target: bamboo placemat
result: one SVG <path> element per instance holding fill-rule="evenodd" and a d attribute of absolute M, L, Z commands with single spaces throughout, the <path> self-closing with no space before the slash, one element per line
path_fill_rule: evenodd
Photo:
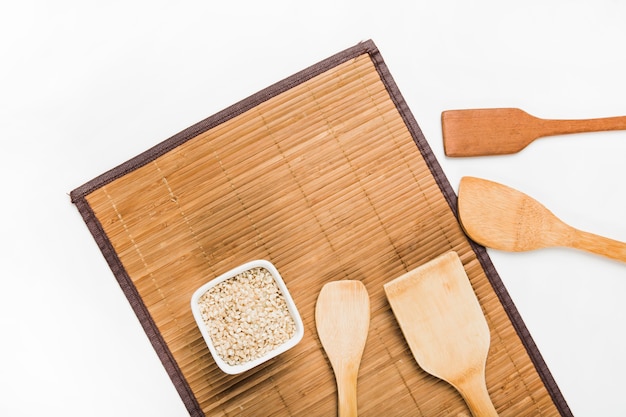
<path fill-rule="evenodd" d="M 484 249 L 468 241 L 456 218 L 456 197 L 400 93 L 375 45 L 368 40 L 317 64 L 193 126 L 70 193 L 162 361 L 191 415 L 258 416 L 327 416 L 336 414 L 335 379 L 315 331 L 314 306 L 322 284 L 335 279 L 359 279 L 367 286 L 371 302 L 371 326 L 359 374 L 358 403 L 361 416 L 470 416 L 462 399 L 451 386 L 423 372 L 413 359 L 384 295 L 383 284 L 451 249 L 458 252 L 486 315 L 492 336 L 487 368 L 488 390 L 501 416 L 570 416 L 570 411 Z M 212 278 L 240 264 L 258 258 L 268 259 L 278 267 L 303 317 L 306 332 L 301 344 L 257 369 L 237 376 L 226 375 L 215 366 L 192 316 L 188 302 L 194 290 Z"/>

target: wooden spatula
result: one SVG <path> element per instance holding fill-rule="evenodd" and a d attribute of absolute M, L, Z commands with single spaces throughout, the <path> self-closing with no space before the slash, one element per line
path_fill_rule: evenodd
<path fill-rule="evenodd" d="M 411 351 L 417 362 L 425 371 L 446 381 L 455 387 L 461 394 L 475 417 L 490 417 L 498 416 L 488 394 L 485 381 L 485 365 L 490 343 L 490 335 L 487 323 L 462 264 L 456 252 L 449 252 L 383 285 L 393 311 Z"/>
<path fill-rule="evenodd" d="M 464 177 L 460 180 L 458 203 L 460 223 L 469 237 L 476 242 L 484 246 L 507 251 L 525 251 L 554 246 L 572 247 L 626 262 L 626 243 L 614 240 L 576 229 L 566 224 L 540 203 L 522 192 L 495 182 L 473 177 Z"/>
<path fill-rule="evenodd" d="M 366 288 L 360 281 L 352 280 L 343 280 L 326 283 L 322 288 L 318 297 L 315 310 L 315 316 L 318 335 L 334 371 L 338 389 L 338 417 L 357 416 L 357 376 L 369 329 L 370 315 L 369 297 Z"/>
<path fill-rule="evenodd" d="M 536 139 L 541 137 L 573 133 L 615 130 L 626 130 L 626 116 L 605 118 L 577 120 L 554 120 L 537 118 L 519 109 L 513 108 L 495 108 L 487 109 L 451 110 L 442 112 L 442 130 L 445 155 L 453 157 L 497 155 L 515 153 L 520 151 Z"/>

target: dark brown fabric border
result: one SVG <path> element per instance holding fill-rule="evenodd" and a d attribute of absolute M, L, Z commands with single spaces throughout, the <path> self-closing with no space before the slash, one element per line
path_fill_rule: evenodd
<path fill-rule="evenodd" d="M 203 417 L 204 415 L 193 393 L 160 333 L 147 308 L 138 293 L 131 279 L 127 274 L 120 260 L 91 208 L 84 197 L 74 202 L 104 256 L 121 288 L 124 293 L 157 354 L 191 416 Z"/>
<path fill-rule="evenodd" d="M 395 82 L 378 49 L 372 40 L 368 40 L 343 51 L 295 74 L 215 114 L 184 130 L 133 158 L 77 188 L 70 193 L 71 202 L 75 204 L 140 322 L 191 416 L 200 416 L 204 415 L 195 397 L 130 278 L 127 274 L 103 229 L 86 200 L 86 196 L 97 189 L 152 161 L 194 137 L 288 90 L 293 87 L 353 58 L 366 53 L 370 56 L 387 90 L 454 214 L 458 218 L 456 194 L 435 157 L 428 143 Z M 485 248 L 470 241 L 471 245 L 492 286 L 522 341 L 530 357 L 559 412 L 565 417 L 573 415 L 559 389 L 536 345 L 490 259 Z"/>
<path fill-rule="evenodd" d="M 468 239 L 488 279 L 510 319 L 549 393 L 562 416 L 573 416 L 571 411 L 531 335 L 514 303 L 489 257 L 485 248 Z M 452 211 L 458 219 L 457 196 L 447 178 L 410 110 L 385 63 L 379 51 L 372 44 L 370 55 L 392 99 L 399 111 L 417 146 L 438 184 Z"/>

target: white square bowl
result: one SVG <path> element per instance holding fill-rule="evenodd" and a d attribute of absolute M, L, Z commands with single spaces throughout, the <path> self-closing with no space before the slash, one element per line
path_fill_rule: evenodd
<path fill-rule="evenodd" d="M 275 266 L 267 260 L 255 260 L 237 267 L 219 276 L 200 287 L 194 293 L 191 299 L 191 309 L 197 324 L 206 343 L 216 363 L 222 371 L 228 374 L 239 374 L 271 359 L 293 347 L 302 340 L 304 332 L 303 323 L 293 300 L 283 280 Z M 288 310 L 294 321 L 295 325 L 295 334 L 288 340 L 274 349 L 268 352 L 264 356 L 236 365 L 230 365 L 219 355 L 210 334 L 209 329 L 202 316 L 199 303 L 200 298 L 211 288 L 246 271 L 257 267 L 261 267 L 269 271 L 285 299 Z"/>

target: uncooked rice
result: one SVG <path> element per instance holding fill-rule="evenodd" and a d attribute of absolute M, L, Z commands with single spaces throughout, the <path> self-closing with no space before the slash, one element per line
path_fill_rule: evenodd
<path fill-rule="evenodd" d="M 270 272 L 262 267 L 256 267 L 241 273 L 218 284 L 210 289 L 199 298 L 200 311 L 218 355 L 231 366 L 242 364 L 263 356 L 287 341 L 295 335 L 295 322 L 288 309 L 286 301 Z"/>

